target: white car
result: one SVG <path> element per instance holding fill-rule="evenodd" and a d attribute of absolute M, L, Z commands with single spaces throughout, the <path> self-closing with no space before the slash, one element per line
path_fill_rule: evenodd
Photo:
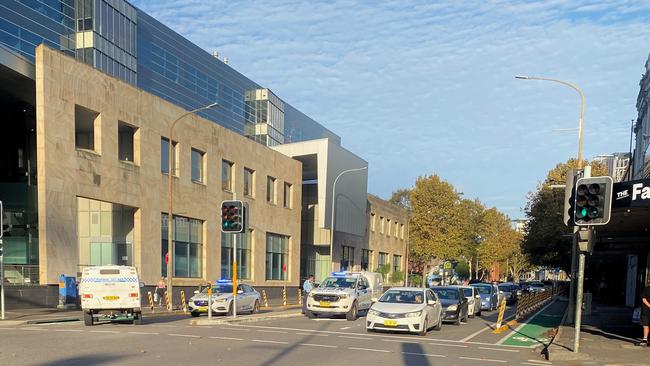
<path fill-rule="evenodd" d="M 469 317 L 474 318 L 476 315 L 481 316 L 482 313 L 481 308 L 481 297 L 479 293 L 477 288 L 472 286 L 458 286 L 461 290 L 468 301 L 468 311 Z"/>
<path fill-rule="evenodd" d="M 323 314 L 334 315 L 345 315 L 348 320 L 352 321 L 357 319 L 359 311 L 369 309 L 372 304 L 373 290 L 367 279 L 362 273 L 334 272 L 331 276 L 325 279 L 318 288 L 311 290 L 308 295 L 305 314 L 310 318 Z"/>
<path fill-rule="evenodd" d="M 374 303 L 368 312 L 366 319 L 366 327 L 367 331 L 382 330 L 415 333 L 422 336 L 426 335 L 427 331 L 432 327 L 436 330 L 440 330 L 442 324 L 443 312 L 442 305 L 433 291 L 429 289 L 414 287 L 395 287 L 386 291 L 376 303 Z"/>
<path fill-rule="evenodd" d="M 227 280 L 219 280 L 212 286 L 212 312 L 215 314 L 233 315 L 233 285 L 231 281 Z M 239 284 L 237 287 L 237 313 L 247 312 L 253 314 L 258 312 L 260 307 L 260 294 L 250 286 L 246 284 Z M 188 302 L 188 306 L 191 316 L 195 317 L 208 313 L 208 286 L 200 292 L 195 292 L 195 294 Z"/>
<path fill-rule="evenodd" d="M 91 327 L 96 320 L 128 320 L 136 324 L 141 324 L 142 320 L 140 293 L 141 284 L 135 267 L 113 265 L 115 266 L 93 266 L 84 268 L 79 285 L 79 291 L 81 299 L 81 306 L 84 313 L 84 324 Z"/>

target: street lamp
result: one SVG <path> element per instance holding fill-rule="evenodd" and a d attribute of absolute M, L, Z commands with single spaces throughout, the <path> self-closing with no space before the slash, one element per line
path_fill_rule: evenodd
<path fill-rule="evenodd" d="M 168 135 L 169 135 L 168 158 L 168 219 L 167 223 L 168 229 L 168 238 L 167 243 L 168 247 L 167 266 L 167 291 L 169 294 L 169 300 L 167 306 L 169 311 L 173 311 L 173 286 L 172 282 L 173 274 L 174 246 L 173 225 L 174 221 L 173 212 L 173 173 L 172 169 L 174 165 L 173 148 L 173 130 L 176 124 L 185 117 L 203 110 L 209 109 L 218 106 L 217 102 L 190 111 L 183 114 L 173 121 L 169 128 Z"/>
<path fill-rule="evenodd" d="M 524 80 L 536 80 L 549 81 L 561 84 L 569 87 L 575 90 L 580 95 L 581 101 L 581 109 L 579 121 L 578 132 L 578 169 L 581 169 L 583 166 L 583 156 L 582 152 L 583 148 L 583 128 L 584 122 L 585 100 L 584 94 L 580 88 L 575 84 L 565 81 L 557 79 L 541 77 L 530 76 L 522 75 L 516 75 L 514 78 Z"/>
<path fill-rule="evenodd" d="M 581 320 L 583 279 L 582 279 L 584 267 L 585 255 L 581 252 L 578 256 L 576 252 L 578 226 L 574 226 L 574 231 L 572 249 L 571 278 L 569 300 L 569 313 L 571 316 L 572 310 L 572 304 L 576 303 L 575 307 L 574 342 L 573 352 L 578 352 L 579 346 Z M 516 75 L 515 78 L 526 80 L 539 80 L 555 82 L 569 87 L 575 90 L 580 95 L 581 101 L 581 109 L 578 130 L 578 169 L 583 169 L 583 159 L 582 155 L 583 145 L 583 129 L 584 121 L 585 99 L 584 94 L 578 86 L 570 82 L 549 78 L 520 75 Z M 578 275 L 577 284 L 574 284 L 576 275 L 576 270 Z M 577 286 L 577 293 L 574 297 L 574 288 Z M 576 255 L 578 257 L 577 270 L 576 267 Z M 587 170 L 586 168 L 584 176 L 587 176 Z"/>
<path fill-rule="evenodd" d="M 335 230 L 334 223 L 334 218 L 336 199 L 336 186 L 338 181 L 341 176 L 347 173 L 365 170 L 367 170 L 367 166 L 359 168 L 356 168 L 345 170 L 338 174 L 334 181 L 333 185 L 332 198 L 331 221 L 331 231 L 330 246 L 330 250 L 331 266 L 333 267 L 334 260 L 333 255 L 334 234 Z"/>

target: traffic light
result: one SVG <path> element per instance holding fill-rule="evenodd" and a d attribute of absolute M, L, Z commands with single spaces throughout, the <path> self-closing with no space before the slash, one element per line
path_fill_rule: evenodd
<path fill-rule="evenodd" d="M 563 221 L 566 226 L 575 226 L 574 218 L 575 206 L 575 186 L 576 180 L 580 177 L 582 173 L 582 169 L 570 169 L 567 173 L 565 189 L 564 206 L 564 216 Z"/>
<path fill-rule="evenodd" d="M 245 232 L 246 220 L 246 211 L 244 203 L 242 201 L 234 200 L 229 201 L 222 201 L 221 214 L 222 220 L 221 231 L 225 233 L 240 233 Z"/>
<path fill-rule="evenodd" d="M 613 181 L 611 177 L 606 176 L 604 177 L 599 177 L 581 178 L 576 182 L 574 212 L 573 217 L 576 225 L 581 226 L 604 225 L 608 223 L 610 219 L 613 185 Z"/>

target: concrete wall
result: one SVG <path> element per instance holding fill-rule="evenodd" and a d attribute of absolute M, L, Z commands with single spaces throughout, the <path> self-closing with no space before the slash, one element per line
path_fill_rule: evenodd
<path fill-rule="evenodd" d="M 109 76 L 45 46 L 39 46 L 36 55 L 37 140 L 40 277 L 42 284 L 53 284 L 60 273 L 73 274 L 78 272 L 79 254 L 77 231 L 77 196 L 134 207 L 133 263 L 138 267 L 142 280 L 153 285 L 161 276 L 161 213 L 167 211 L 167 175 L 161 173 L 161 137 L 168 137 L 169 124 L 186 111 L 172 104 Z M 301 187 L 301 166 L 299 162 L 207 120 L 191 115 L 180 121 L 175 129 L 173 139 L 179 142 L 180 177 L 174 177 L 174 214 L 203 220 L 202 278 L 179 278 L 174 281 L 178 286 L 194 286 L 220 277 L 220 201 L 233 198 L 233 193 L 221 189 L 221 159 L 234 162 L 234 188 L 238 198 L 248 202 L 250 210 L 250 226 L 254 231 L 252 255 L 252 285 L 281 286 L 285 281 L 265 281 L 266 232 L 270 232 L 289 236 L 288 282 L 295 285 L 299 282 Z M 75 147 L 75 104 L 100 113 L 95 126 L 95 151 L 80 150 Z M 124 162 L 118 160 L 118 120 L 138 128 L 135 162 Z M 190 178 L 191 147 L 205 152 L 204 164 L 205 178 L 203 183 L 192 182 Z M 255 196 L 243 197 L 243 167 L 255 169 Z M 266 175 L 277 178 L 277 206 L 266 202 Z M 286 181 L 293 185 L 293 208 L 282 208 L 282 188 Z"/>

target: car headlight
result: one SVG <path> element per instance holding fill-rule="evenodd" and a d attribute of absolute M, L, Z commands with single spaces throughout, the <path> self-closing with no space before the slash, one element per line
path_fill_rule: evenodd
<path fill-rule="evenodd" d="M 314 295 L 311 291 L 309 294 L 308 292 L 308 297 L 311 298 L 315 297 L 314 296 Z"/>
<path fill-rule="evenodd" d="M 380 313 L 378 311 L 371 309 L 369 310 L 368 311 L 368 315 L 377 316 L 379 316 Z"/>
<path fill-rule="evenodd" d="M 339 297 L 341 299 L 347 299 L 349 297 L 348 294 L 340 294 Z"/>
<path fill-rule="evenodd" d="M 414 312 L 406 313 L 405 316 L 406 318 L 419 317 L 420 317 L 422 312 L 421 311 L 418 311 Z"/>
<path fill-rule="evenodd" d="M 228 299 L 226 298 L 220 298 L 222 299 L 217 299 L 213 301 L 219 303 L 224 303 L 228 301 Z"/>
<path fill-rule="evenodd" d="M 456 311 L 457 309 L 457 305 L 451 305 L 447 307 L 447 311 Z"/>

